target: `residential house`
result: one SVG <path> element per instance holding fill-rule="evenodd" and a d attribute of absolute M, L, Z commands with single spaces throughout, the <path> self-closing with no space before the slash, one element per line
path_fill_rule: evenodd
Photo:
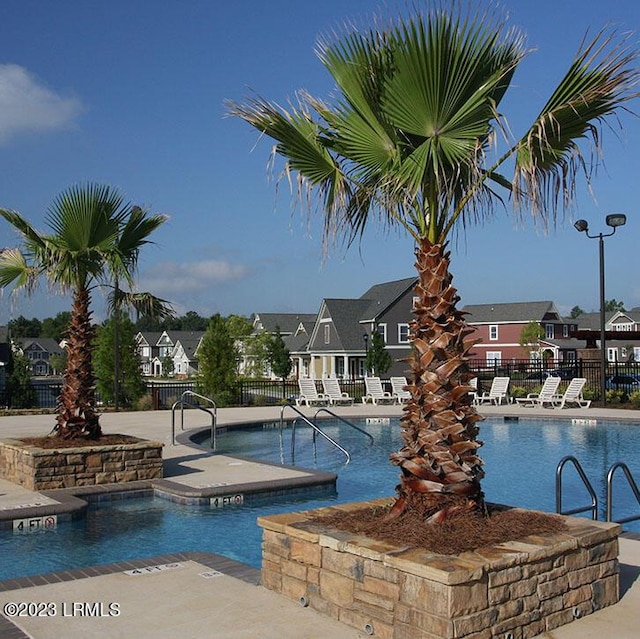
<path fill-rule="evenodd" d="M 393 365 L 386 375 L 405 375 L 408 368 L 405 360 L 410 354 L 409 327 L 414 301 L 414 289 L 417 278 L 409 278 L 375 285 L 357 299 L 324 299 L 322 303 L 306 348 L 293 354 L 298 360 L 297 369 L 302 375 L 316 379 L 331 377 L 351 379 L 365 376 L 365 361 L 370 336 L 374 330 L 380 332 L 385 340 L 386 348 L 392 357 Z"/>
<path fill-rule="evenodd" d="M 135 337 L 138 355 L 144 375 L 154 377 L 163 377 L 174 374 L 183 377 L 189 377 L 197 371 L 196 349 L 204 333 L 203 331 L 164 331 L 160 332 L 139 332 Z M 166 370 L 168 364 L 170 364 L 170 370 Z"/>
<path fill-rule="evenodd" d="M 188 378 L 198 374 L 199 366 L 198 368 L 197 351 L 205 333 L 202 331 L 191 331 L 187 332 L 179 331 L 175 331 L 171 333 L 171 338 L 176 341 L 170 355 L 173 362 L 173 373 L 175 377 L 182 378 Z"/>
<path fill-rule="evenodd" d="M 279 331 L 286 347 L 292 355 L 296 354 L 305 352 L 309 337 L 315 323 L 316 314 L 292 313 L 256 313 L 253 317 L 253 335 L 264 333 L 274 335 Z M 247 355 L 242 343 L 239 347 L 243 355 L 239 364 L 239 374 L 250 371 L 255 367 L 250 355 Z M 298 377 L 298 357 L 294 355 L 292 358 L 294 365 L 291 376 Z M 261 374 L 267 377 L 274 377 L 267 364 Z"/>
<path fill-rule="evenodd" d="M 52 338 L 38 337 L 40 338 L 23 338 L 15 339 L 14 342 L 23 354 L 29 359 L 31 366 L 31 372 L 33 376 L 46 376 L 61 373 L 58 369 L 64 355 L 63 348 Z"/>
<path fill-rule="evenodd" d="M 467 305 L 462 309 L 466 314 L 466 319 L 473 331 L 469 338 L 479 340 L 472 352 L 474 359 L 483 361 L 490 366 L 506 361 L 519 360 L 530 358 L 536 360 L 542 358 L 555 365 L 576 360 L 579 349 L 584 347 L 585 342 L 570 337 L 578 325 L 577 320 L 563 318 L 552 301 L 538 301 Z M 537 348 L 529 352 L 520 344 L 523 329 L 532 321 L 539 322 L 545 333 Z"/>
<path fill-rule="evenodd" d="M 622 362 L 630 360 L 640 361 L 640 341 L 637 334 L 640 330 L 640 308 L 634 308 L 628 311 L 605 312 L 605 330 L 607 334 L 606 341 L 607 359 L 610 363 L 617 361 Z M 576 320 L 579 331 L 590 330 L 599 336 L 601 318 L 599 312 L 581 314 Z"/>
<path fill-rule="evenodd" d="M 161 332 L 138 332 L 135 337 L 136 348 L 142 372 L 146 376 L 160 376 L 162 372 L 162 364 L 159 360 L 158 355 L 159 349 L 157 344 L 162 334 Z"/>

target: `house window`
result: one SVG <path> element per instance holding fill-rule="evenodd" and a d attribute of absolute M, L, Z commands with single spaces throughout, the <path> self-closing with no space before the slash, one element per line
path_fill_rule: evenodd
<path fill-rule="evenodd" d="M 414 296 L 412 299 L 412 309 L 415 310 L 420 299 L 418 296 Z"/>
<path fill-rule="evenodd" d="M 498 340 L 498 325 L 490 325 L 489 328 L 489 339 L 494 341 Z"/>
<path fill-rule="evenodd" d="M 330 344 L 330 327 L 328 324 L 324 326 L 324 343 L 326 344 Z"/>
<path fill-rule="evenodd" d="M 607 347 L 607 360 L 610 361 L 617 361 L 618 359 L 617 352 L 617 348 L 615 347 Z"/>
<path fill-rule="evenodd" d="M 387 324 L 378 324 L 376 329 L 378 333 L 382 336 L 385 344 L 387 343 Z"/>
<path fill-rule="evenodd" d="M 640 361 L 640 347 L 633 347 L 633 357 L 634 361 Z"/>
<path fill-rule="evenodd" d="M 554 337 L 554 325 L 552 324 L 546 324 L 545 327 L 545 335 L 546 339 L 553 339 Z"/>
<path fill-rule="evenodd" d="M 404 323 L 398 325 L 398 343 L 403 344 L 409 343 L 409 324 Z"/>
<path fill-rule="evenodd" d="M 569 336 L 569 326 L 567 325 L 563 325 L 562 328 L 562 332 L 563 338 L 568 338 Z"/>
<path fill-rule="evenodd" d="M 487 365 L 492 366 L 501 364 L 501 351 L 487 351 L 486 356 L 486 361 Z"/>

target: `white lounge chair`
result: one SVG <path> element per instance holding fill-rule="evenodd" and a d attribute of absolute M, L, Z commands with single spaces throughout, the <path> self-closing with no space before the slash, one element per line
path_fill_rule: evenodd
<path fill-rule="evenodd" d="M 341 390 L 339 382 L 336 378 L 323 378 L 322 382 L 324 394 L 329 397 L 329 401 L 331 405 L 346 404 L 353 405 L 355 399 Z"/>
<path fill-rule="evenodd" d="M 561 381 L 561 377 L 549 376 L 545 380 L 539 393 L 529 393 L 525 398 L 516 398 L 517 405 L 528 407 L 543 407 L 548 404 L 554 406 L 560 401 L 560 397 L 558 395 L 558 388 Z"/>
<path fill-rule="evenodd" d="M 405 403 L 411 399 L 411 394 L 406 388 L 407 384 L 408 385 L 406 377 L 392 377 L 390 378 L 392 389 L 392 396 L 396 398 L 399 404 L 401 403 Z"/>
<path fill-rule="evenodd" d="M 568 405 L 573 405 L 582 408 L 587 408 L 591 405 L 591 400 L 584 400 L 582 394 L 583 387 L 586 383 L 586 378 L 573 378 L 562 396 L 556 403 L 555 408 L 561 409 L 566 407 Z"/>
<path fill-rule="evenodd" d="M 397 400 L 388 392 L 383 390 L 382 384 L 379 377 L 365 377 L 366 394 L 362 398 L 363 405 L 371 401 L 372 404 L 385 403 L 393 403 Z"/>
<path fill-rule="evenodd" d="M 315 381 L 309 378 L 300 378 L 298 381 L 300 391 L 300 395 L 296 400 L 296 404 L 299 406 L 305 403 L 307 406 L 318 405 L 329 405 L 329 396 L 322 393 L 318 393 L 315 383 Z"/>
<path fill-rule="evenodd" d="M 502 404 L 502 402 L 509 403 L 508 394 L 508 388 L 510 381 L 510 377 L 494 377 L 489 393 L 484 393 L 481 395 L 477 395 L 475 399 L 475 404 L 480 405 L 486 403 L 490 403 L 498 405 Z"/>

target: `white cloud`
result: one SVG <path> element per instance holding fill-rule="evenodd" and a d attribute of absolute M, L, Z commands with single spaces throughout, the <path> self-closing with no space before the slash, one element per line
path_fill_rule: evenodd
<path fill-rule="evenodd" d="M 198 262 L 186 263 L 162 262 L 146 270 L 139 278 L 138 290 L 145 290 L 170 301 L 179 301 L 196 293 L 207 291 L 214 287 L 245 278 L 249 273 L 249 268 L 242 264 L 233 264 L 225 260 L 208 259 Z"/>
<path fill-rule="evenodd" d="M 36 77 L 23 67 L 13 64 L 0 64 L 0 144 L 18 133 L 54 130 L 71 126 L 82 110 L 82 103 L 76 97 L 65 97 L 45 87 Z"/>

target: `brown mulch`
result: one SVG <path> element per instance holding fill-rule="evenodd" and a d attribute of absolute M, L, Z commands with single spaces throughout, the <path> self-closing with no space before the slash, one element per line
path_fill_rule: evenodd
<path fill-rule="evenodd" d="M 30 437 L 20 438 L 19 440 L 26 444 L 45 449 L 66 448 L 77 448 L 107 445 L 128 444 L 139 442 L 139 438 L 126 435 L 116 434 L 108 434 L 96 439 L 79 438 L 67 439 L 55 436 L 49 437 Z"/>
<path fill-rule="evenodd" d="M 403 547 L 417 547 L 447 555 L 455 554 L 509 541 L 514 541 L 530 535 L 561 532 L 567 528 L 561 517 L 538 512 L 489 506 L 489 517 L 477 512 L 458 514 L 441 523 L 426 524 L 423 517 L 410 511 L 394 519 L 387 518 L 389 507 L 375 506 L 356 511 L 336 511 L 335 514 L 319 517 L 314 521 L 345 531 L 351 532 Z"/>

